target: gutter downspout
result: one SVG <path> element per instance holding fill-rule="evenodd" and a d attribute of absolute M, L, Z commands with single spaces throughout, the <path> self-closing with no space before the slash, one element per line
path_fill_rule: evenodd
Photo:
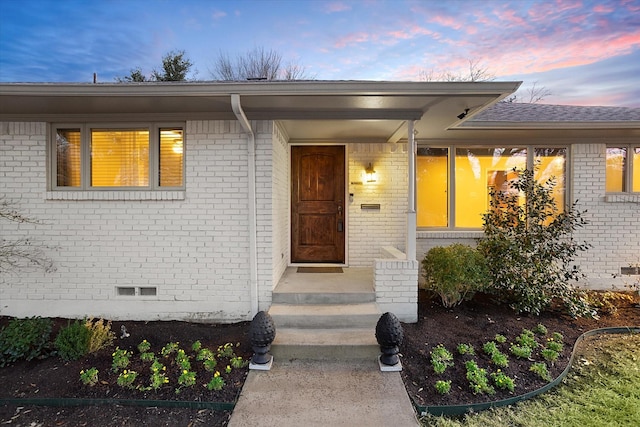
<path fill-rule="evenodd" d="M 247 135 L 248 169 L 248 185 L 249 227 L 249 256 L 250 278 L 250 289 L 251 319 L 258 313 L 259 304 L 258 301 L 258 277 L 257 254 L 257 218 L 256 195 L 256 180 L 255 139 L 255 135 L 250 123 L 245 114 L 242 108 L 239 94 L 231 94 L 231 103 L 232 109 L 237 119 Z"/>
<path fill-rule="evenodd" d="M 411 120 L 407 122 L 408 126 L 408 144 L 407 148 L 408 158 L 408 200 L 407 221 L 406 244 L 406 256 L 407 260 L 416 260 L 416 230 L 417 226 L 416 209 L 416 163 L 417 149 L 414 129 L 415 121 Z"/>

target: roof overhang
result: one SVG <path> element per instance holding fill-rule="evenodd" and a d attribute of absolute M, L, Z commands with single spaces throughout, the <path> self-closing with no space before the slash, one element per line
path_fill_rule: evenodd
<path fill-rule="evenodd" d="M 403 122 L 416 119 L 416 130 L 420 138 L 442 138 L 447 130 L 461 123 L 457 116 L 469 108 L 466 119 L 514 92 L 522 82 L 390 82 L 356 81 L 254 81 L 249 82 L 180 82 L 176 83 L 48 84 L 14 83 L 0 84 L 0 119 L 14 121 L 41 121 L 56 122 L 85 121 L 236 120 L 231 105 L 231 94 L 239 95 L 244 112 L 249 120 L 274 120 L 280 122 L 292 141 L 355 141 L 384 142 L 403 138 Z"/>

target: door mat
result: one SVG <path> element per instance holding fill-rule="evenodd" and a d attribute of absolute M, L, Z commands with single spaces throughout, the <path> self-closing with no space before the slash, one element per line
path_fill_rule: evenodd
<path fill-rule="evenodd" d="M 297 272 L 300 273 L 343 273 L 343 271 L 342 267 L 298 267 Z"/>

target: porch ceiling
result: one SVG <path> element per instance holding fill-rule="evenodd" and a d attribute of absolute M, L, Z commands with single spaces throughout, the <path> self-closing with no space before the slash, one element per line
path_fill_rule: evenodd
<path fill-rule="evenodd" d="M 381 142 L 406 138 L 406 129 L 401 127 L 406 120 L 415 120 L 419 138 L 444 138 L 447 129 L 460 123 L 457 116 L 469 108 L 467 119 L 516 90 L 521 82 L 409 82 L 293 81 L 289 82 L 195 82 L 128 84 L 40 84 L 16 83 L 0 84 L 0 116 L 3 120 L 88 121 L 113 121 L 235 119 L 230 100 L 231 93 L 240 95 L 242 107 L 250 120 L 277 120 L 283 125 L 291 141 L 356 141 Z"/>

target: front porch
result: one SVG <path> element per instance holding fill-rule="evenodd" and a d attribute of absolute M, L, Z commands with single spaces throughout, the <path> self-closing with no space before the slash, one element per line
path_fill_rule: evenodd
<path fill-rule="evenodd" d="M 417 263 L 404 260 L 390 259 L 377 259 L 373 268 L 361 267 L 344 267 L 341 272 L 298 272 L 298 267 L 288 267 L 273 292 L 272 303 L 269 312 L 275 323 L 277 332 L 272 351 L 275 357 L 285 359 L 373 359 L 379 354 L 379 347 L 375 338 L 375 329 L 378 320 L 387 307 L 394 306 L 405 311 L 400 320 L 411 321 L 414 311 L 417 317 Z M 413 287 L 414 298 L 398 287 L 407 286 L 407 276 L 402 268 L 407 266 L 416 267 L 415 275 L 411 270 L 409 277 L 415 276 L 415 281 L 409 280 L 409 287 Z M 394 303 L 394 292 L 398 294 Z M 408 300 L 403 303 L 399 300 Z"/>

